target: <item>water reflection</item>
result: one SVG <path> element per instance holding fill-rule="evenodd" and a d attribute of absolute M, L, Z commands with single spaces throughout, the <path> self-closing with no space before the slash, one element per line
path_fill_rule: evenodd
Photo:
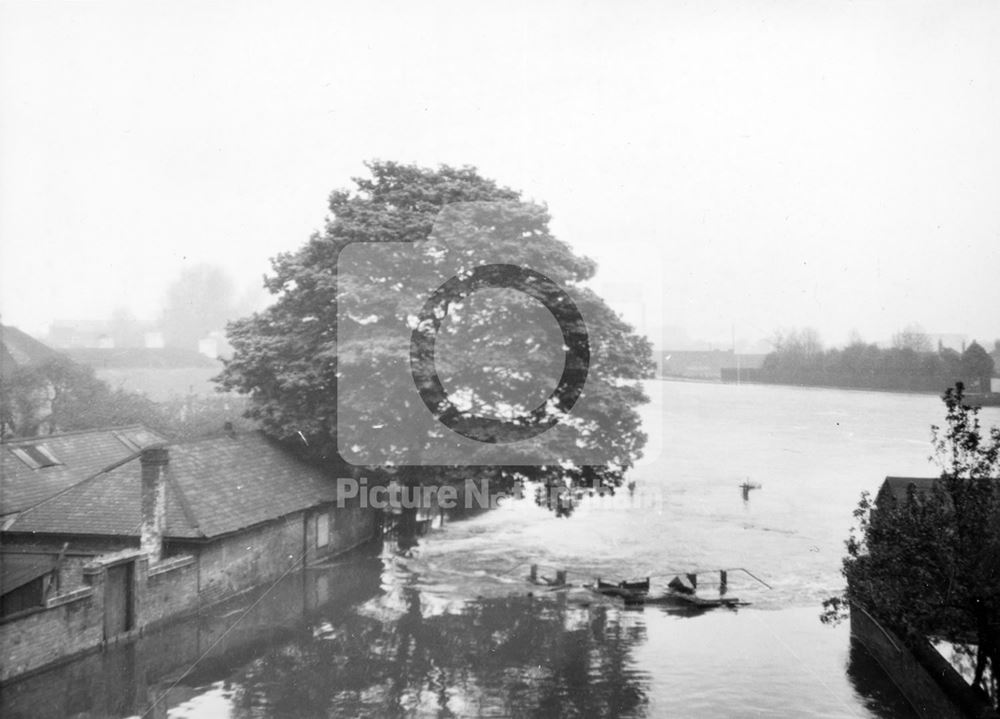
<path fill-rule="evenodd" d="M 854 689 L 867 708 L 881 716 L 903 719 L 915 718 L 919 716 L 894 686 L 888 682 L 885 673 L 875 660 L 857 639 L 851 638 L 847 674 Z"/>
<path fill-rule="evenodd" d="M 238 704 L 246 710 L 236 716 L 258 715 L 257 708 L 266 703 L 269 716 L 303 716 L 319 707 L 327 707 L 334 716 L 559 716 L 636 715 L 645 703 L 642 674 L 635 670 L 630 647 L 644 639 L 640 628 L 624 628 L 604 606 L 580 608 L 555 599 L 522 596 L 471 601 L 458 613 L 435 613 L 421 602 L 420 591 L 412 588 L 404 590 L 405 613 L 391 621 L 362 613 L 349 613 L 326 623 L 319 641 L 305 641 L 274 648 L 254 663 L 254 670 L 233 677 L 240 686 Z"/>

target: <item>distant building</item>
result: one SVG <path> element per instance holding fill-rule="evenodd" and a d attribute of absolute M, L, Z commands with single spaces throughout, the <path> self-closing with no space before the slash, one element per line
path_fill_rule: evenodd
<path fill-rule="evenodd" d="M 154 442 L 156 435 L 140 428 L 108 430 L 2 444 L 5 490 L 0 501 L 4 614 L 0 621 L 0 652 L 5 658 L 0 681 L 109 641 L 130 637 L 146 626 L 207 606 L 349 549 L 375 536 L 377 521 L 374 511 L 339 502 L 334 476 L 301 461 L 259 433 L 235 434 L 170 446 Z M 18 469 L 8 479 L 7 467 Z"/>
<path fill-rule="evenodd" d="M 165 346 L 164 334 L 154 323 L 133 321 L 126 327 L 112 321 L 98 320 L 73 320 L 61 319 L 51 322 L 46 340 L 53 346 L 62 349 L 88 349 L 161 348 Z"/>
<path fill-rule="evenodd" d="M 758 368 L 762 365 L 765 354 L 737 354 L 732 350 L 710 350 L 704 351 L 682 350 L 665 350 L 657 353 L 660 376 L 694 379 L 719 380 L 723 370 L 731 368 L 752 369 Z"/>
<path fill-rule="evenodd" d="M 149 331 L 144 333 L 144 347 L 151 349 L 160 349 L 165 347 L 165 340 L 162 331 Z"/>
<path fill-rule="evenodd" d="M 218 331 L 210 333 L 205 337 L 198 341 L 198 352 L 209 358 L 216 359 L 222 357 L 229 357 L 232 353 L 232 346 L 228 343 L 224 332 Z"/>
<path fill-rule="evenodd" d="M 911 487 L 917 495 L 922 495 L 930 491 L 939 480 L 935 477 L 905 477 L 887 476 L 877 493 L 875 503 L 877 508 L 885 508 L 894 507 L 907 500 Z"/>
<path fill-rule="evenodd" d="M 876 495 L 874 508 L 872 514 L 872 521 L 877 521 L 879 512 L 889 510 L 907 502 L 911 491 L 919 498 L 924 497 L 934 489 L 942 479 L 935 477 L 903 477 L 887 476 Z M 1000 534 L 1000 516 L 996 516 L 995 530 Z M 1000 482 L 1000 478 L 991 481 Z M 996 560 L 1000 564 L 1000 555 Z"/>

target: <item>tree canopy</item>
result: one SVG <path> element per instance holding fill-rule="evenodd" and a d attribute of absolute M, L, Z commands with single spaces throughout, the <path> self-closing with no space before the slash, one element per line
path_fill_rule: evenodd
<path fill-rule="evenodd" d="M 930 352 L 932 349 L 932 344 L 930 338 L 919 325 L 908 325 L 901 331 L 893 335 L 892 342 L 893 347 L 901 350 L 908 349 L 918 352 Z"/>
<path fill-rule="evenodd" d="M 984 348 L 974 340 L 961 355 L 961 372 L 964 377 L 977 382 L 979 391 L 987 393 L 990 389 L 990 379 L 995 372 L 994 360 Z"/>
<path fill-rule="evenodd" d="M 429 169 L 389 162 L 369 163 L 371 178 L 354 178 L 355 188 L 331 193 L 327 225 L 298 250 L 275 257 L 265 285 L 277 300 L 263 311 L 229 324 L 228 337 L 235 351 L 219 379 L 222 386 L 251 396 L 251 413 L 272 436 L 298 442 L 316 457 L 332 460 L 347 452 L 354 465 L 426 468 L 412 473 L 427 479 L 457 465 L 492 467 L 506 476 L 616 484 L 640 454 L 645 440 L 635 407 L 646 400 L 639 381 L 652 372 L 651 347 L 586 286 L 597 267 L 550 234 L 548 210 L 466 167 Z M 585 321 L 590 340 L 589 368 L 583 393 L 572 414 L 551 430 L 517 443 L 503 433 L 515 426 L 503 417 L 519 417 L 557 382 L 565 348 L 551 316 L 539 305 L 553 299 L 543 291 L 486 287 L 472 293 L 449 295 L 431 312 L 424 303 L 450 277 L 464 280 L 500 263 L 536 270 L 569 294 Z M 504 429 L 475 444 L 435 420 L 415 383 L 414 333 L 431 325 L 437 330 L 436 369 L 462 417 L 496 417 Z M 454 448 L 468 450 L 455 461 Z"/>
<path fill-rule="evenodd" d="M 1000 663 L 1000 427 L 983 428 L 978 417 L 979 408 L 964 405 L 962 383 L 945 392 L 946 421 L 943 427 L 932 426 L 934 457 L 941 476 L 931 487 L 921 491 L 911 485 L 903 501 L 884 495 L 876 502 L 864 492 L 854 515 L 858 523 L 846 544 L 843 572 L 848 584 L 844 594 L 826 601 L 825 622 L 841 619 L 849 602 L 861 605 L 880 621 L 904 634 L 935 636 L 972 649 L 977 656 L 975 681 L 996 704 Z"/>

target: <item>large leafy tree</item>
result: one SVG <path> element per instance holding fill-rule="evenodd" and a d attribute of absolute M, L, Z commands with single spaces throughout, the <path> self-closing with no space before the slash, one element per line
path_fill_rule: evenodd
<path fill-rule="evenodd" d="M 974 341 L 962 353 L 960 364 L 963 378 L 976 383 L 980 392 L 988 392 L 990 388 L 990 381 L 995 369 L 994 360 L 981 345 Z"/>
<path fill-rule="evenodd" d="M 338 405 L 342 411 L 338 431 L 350 430 L 362 455 L 367 449 L 386 459 L 380 466 L 429 465 L 400 473 L 409 480 L 426 481 L 447 476 L 447 461 L 436 462 L 429 447 L 451 431 L 436 424 L 437 436 L 394 438 L 410 447 L 394 461 L 382 416 L 393 411 L 388 432 L 413 427 L 405 412 L 427 412 L 419 403 L 396 403 L 401 363 L 405 363 L 415 311 L 403 286 L 434 288 L 443 262 L 458 260 L 465 271 L 501 256 L 512 265 L 542 268 L 557 285 L 573 289 L 591 337 L 591 363 L 586 385 L 589 401 L 575 415 L 578 443 L 598 445 L 605 460 L 596 465 L 571 460 L 575 447 L 556 431 L 531 438 L 531 449 L 552 458 L 546 463 L 504 465 L 485 451 L 470 462 L 503 477 L 618 484 L 645 444 L 636 407 L 646 399 L 638 381 L 652 372 L 649 342 L 639 337 L 586 286 L 596 269 L 592 261 L 578 256 L 548 231 L 549 212 L 466 167 L 429 169 L 389 162 L 369 163 L 371 178 L 355 178 L 356 188 L 331 193 L 327 225 L 298 250 L 275 257 L 265 286 L 277 299 L 268 309 L 230 324 L 227 333 L 235 351 L 219 379 L 222 386 L 251 396 L 251 414 L 271 435 L 294 442 L 318 458 L 337 460 Z M 528 323 L 516 324 L 532 301 L 522 293 L 500 290 L 501 302 L 479 303 L 466 296 L 443 306 L 447 326 L 441 329 L 439 343 L 465 346 L 438 367 L 453 397 L 462 397 L 477 414 L 500 414 L 517 404 L 516 394 L 550 373 L 552 363 Z M 337 266 L 344 250 L 357 243 L 380 243 L 381 261 L 348 276 Z M 338 302 L 368 308 L 365 312 L 338 312 Z M 344 379 L 360 375 L 368 379 L 361 390 Z M 413 462 L 413 441 L 421 444 L 415 455 L 430 461 Z M 410 252 L 436 244 L 445 250 Z M 481 333 L 494 328 L 491 343 Z M 501 336 L 495 327 L 511 329 Z"/>
<path fill-rule="evenodd" d="M 934 460 L 942 472 L 933 486 L 919 490 L 912 484 L 902 502 L 886 494 L 877 503 L 865 492 L 854 514 L 858 524 L 848 540 L 842 571 L 848 583 L 843 595 L 825 601 L 824 621 L 836 621 L 844 617 L 849 603 L 860 605 L 885 624 L 906 635 L 937 636 L 953 642 L 976 656 L 974 681 L 996 704 L 1000 666 L 1000 427 L 982 428 L 976 408 L 963 403 L 963 385 L 958 383 L 943 396 L 947 417 L 943 427 L 933 426 Z"/>

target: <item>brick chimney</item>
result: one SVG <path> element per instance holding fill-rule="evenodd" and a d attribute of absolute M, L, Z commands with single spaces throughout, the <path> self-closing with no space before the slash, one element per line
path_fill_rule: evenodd
<path fill-rule="evenodd" d="M 159 562 L 162 556 L 163 537 L 166 521 L 166 483 L 169 458 L 167 448 L 163 445 L 144 448 L 141 453 L 141 508 L 140 549 L 148 555 L 151 564 Z"/>

